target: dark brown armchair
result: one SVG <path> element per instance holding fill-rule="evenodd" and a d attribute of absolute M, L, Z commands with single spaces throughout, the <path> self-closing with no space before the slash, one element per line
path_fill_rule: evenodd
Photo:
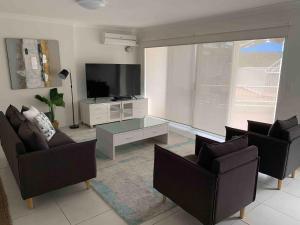
<path fill-rule="evenodd" d="M 219 157 L 213 160 L 213 166 L 211 170 L 208 170 L 198 164 L 197 160 L 199 149 L 203 141 L 211 143 L 215 141 L 197 136 L 196 141 L 196 149 L 195 154 L 184 157 L 179 156 L 159 146 L 155 145 L 154 176 L 154 187 L 165 196 L 169 198 L 189 213 L 201 221 L 205 225 L 213 225 L 239 211 L 242 219 L 244 216 L 244 210 L 246 206 L 255 200 L 256 192 L 256 186 L 258 170 L 258 155 L 256 146 L 251 146 L 236 152 Z"/>
<path fill-rule="evenodd" d="M 277 187 L 279 190 L 281 189 L 283 180 L 291 174 L 294 178 L 296 169 L 300 167 L 300 130 L 299 125 L 285 132 L 282 137 L 272 137 L 268 134 L 270 129 L 272 125 L 270 124 L 252 121 L 248 121 L 248 131 L 236 129 L 234 128 L 226 127 L 226 140 L 230 140 L 233 136 L 237 136 L 241 135 L 248 134 L 249 141 L 249 145 L 254 145 L 258 147 L 258 152 L 260 159 L 260 165 L 259 172 L 270 176 L 278 179 L 278 183 Z"/>

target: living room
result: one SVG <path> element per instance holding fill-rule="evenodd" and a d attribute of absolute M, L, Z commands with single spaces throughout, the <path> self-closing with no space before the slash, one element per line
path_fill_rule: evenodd
<path fill-rule="evenodd" d="M 270 224 L 300 224 L 300 150 L 300 131 L 298 121 L 300 114 L 300 80 L 298 76 L 300 44 L 300 2 L 288 0 L 265 0 L 187 1 L 171 0 L 167 1 L 73 0 L 48 1 L 20 0 L 6 1 L 0 0 L 0 194 L 0 224 L 42 225 L 143 224 L 202 224 L 206 225 L 217 224 L 253 225 Z"/>

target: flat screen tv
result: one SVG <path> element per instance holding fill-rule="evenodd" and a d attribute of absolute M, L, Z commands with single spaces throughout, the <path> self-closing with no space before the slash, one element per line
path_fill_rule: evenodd
<path fill-rule="evenodd" d="M 118 96 L 126 97 L 133 96 L 141 94 L 141 68 L 139 64 L 86 64 L 86 72 L 87 94 L 87 98 L 112 97 L 120 97 Z"/>

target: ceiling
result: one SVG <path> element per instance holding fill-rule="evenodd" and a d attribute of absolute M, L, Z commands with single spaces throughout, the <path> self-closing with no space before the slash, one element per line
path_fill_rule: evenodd
<path fill-rule="evenodd" d="M 289 1 L 291 0 L 108 0 L 108 4 L 105 8 L 101 8 L 97 10 L 88 10 L 81 7 L 73 0 L 0 0 L 0 13 L 11 14 L 20 14 L 30 16 L 34 16 L 66 20 L 70 22 L 97 25 L 120 26 L 136 28 L 152 26 L 183 21 L 229 13 L 237 11 Z"/>

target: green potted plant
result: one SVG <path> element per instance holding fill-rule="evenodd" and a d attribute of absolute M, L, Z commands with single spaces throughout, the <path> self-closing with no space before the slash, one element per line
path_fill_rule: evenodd
<path fill-rule="evenodd" d="M 55 107 L 65 107 L 65 103 L 63 99 L 63 93 L 58 93 L 57 87 L 52 89 L 50 89 L 50 91 L 49 98 L 40 96 L 41 95 L 35 95 L 35 98 L 44 103 L 48 105 L 49 109 L 49 112 L 47 113 L 46 114 L 52 123 L 55 128 L 57 128 L 59 127 L 59 123 L 56 119 L 55 121 Z"/>

